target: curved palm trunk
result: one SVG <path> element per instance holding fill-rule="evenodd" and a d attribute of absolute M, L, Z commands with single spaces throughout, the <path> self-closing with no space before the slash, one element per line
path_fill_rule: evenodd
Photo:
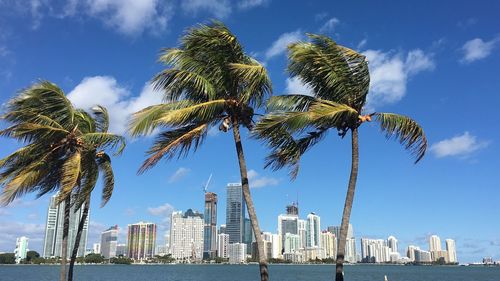
<path fill-rule="evenodd" d="M 67 259 L 68 240 L 69 226 L 69 220 L 71 205 L 71 195 L 69 195 L 65 200 L 64 213 L 64 217 L 63 234 L 62 241 L 61 260 L 60 281 L 65 281 L 66 279 L 67 267 L 66 269 Z"/>
<path fill-rule="evenodd" d="M 81 238 L 83 230 L 84 225 L 88 215 L 90 202 L 90 196 L 89 196 L 84 204 L 84 207 L 82 216 L 79 223 L 76 236 L 75 241 L 72 252 L 68 273 L 68 281 L 72 281 L 73 280 L 73 276 L 74 266 L 77 256 Z"/>
<path fill-rule="evenodd" d="M 358 142 L 358 129 L 354 128 L 352 131 L 352 157 L 351 170 L 347 193 L 344 207 L 340 231 L 340 235 L 338 245 L 337 257 L 336 264 L 336 272 L 335 281 L 344 281 L 343 267 L 345 252 L 347 235 L 349 223 L 353 202 L 358 172 L 359 159 Z"/>
<path fill-rule="evenodd" d="M 245 160 L 244 155 L 239 128 L 239 124 L 237 120 L 233 118 L 233 131 L 237 154 L 239 163 L 242 187 L 242 191 L 247 207 L 252 227 L 257 245 L 258 256 L 261 281 L 268 281 L 269 277 L 267 261 L 266 257 L 264 253 L 264 241 L 263 241 L 258 221 L 250 191 L 249 186 L 246 163 Z"/>

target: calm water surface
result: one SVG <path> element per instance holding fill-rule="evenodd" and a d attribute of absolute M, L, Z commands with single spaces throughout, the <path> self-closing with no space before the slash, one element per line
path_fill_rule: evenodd
<path fill-rule="evenodd" d="M 254 265 L 133 265 L 109 265 L 105 266 L 99 265 L 87 265 L 85 266 L 76 266 L 75 281 L 97 281 L 101 280 L 112 281 L 195 281 L 253 281 L 258 280 L 258 266 Z M 427 266 L 392 266 L 357 265 L 345 267 L 346 281 L 384 281 L 384 275 L 388 276 L 389 281 L 500 281 L 500 267 L 449 267 Z M 271 265 L 270 270 L 271 281 L 322 281 L 333 280 L 334 267 L 330 265 Z M 11 265 L 13 266 L 0 266 L 0 281 L 47 281 L 58 280 L 59 266 Z"/>

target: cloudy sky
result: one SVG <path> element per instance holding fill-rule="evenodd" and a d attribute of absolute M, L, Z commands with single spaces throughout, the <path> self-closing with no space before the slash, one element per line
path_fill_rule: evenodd
<path fill-rule="evenodd" d="M 456 239 L 460 262 L 476 261 L 487 255 L 500 259 L 500 218 L 499 133 L 495 108 L 499 104 L 500 24 L 497 14 L 500 4 L 486 0 L 480 5 L 457 1 L 452 7 L 444 2 L 429 5 L 418 1 L 387 1 L 385 6 L 373 1 L 334 1 L 222 0 L 68 0 L 64 1 L 36 0 L 26 1 L 0 0 L 0 104 L 5 103 L 19 91 L 40 79 L 47 79 L 59 85 L 75 105 L 84 109 L 100 103 L 110 109 L 113 132 L 124 134 L 129 115 L 143 107 L 161 102 L 161 94 L 153 91 L 147 82 L 163 67 L 156 62 L 160 49 L 175 46 L 186 28 L 211 19 L 222 19 L 239 38 L 245 49 L 268 67 L 276 94 L 307 92 L 309 88 L 286 74 L 286 45 L 305 38 L 306 32 L 327 34 L 342 44 L 364 53 L 370 62 L 371 88 L 368 103 L 368 110 L 396 112 L 413 116 L 424 128 L 431 145 L 426 157 L 417 166 L 398 143 L 386 140 L 374 124 L 363 127 L 360 136 L 360 177 L 352 217 L 356 237 L 385 238 L 392 234 L 399 239 L 402 247 L 412 244 L 428 249 L 427 238 L 432 234 Z M 99 209 L 99 193 L 93 197 L 89 243 L 97 242 L 101 230 L 117 223 L 124 230 L 127 224 L 145 220 L 158 223 L 161 230 L 159 242 L 169 225 L 169 214 L 174 210 L 203 209 L 202 187 L 209 175 L 214 174 L 209 189 L 219 194 L 219 224 L 225 221 L 225 184 L 238 181 L 238 168 L 233 143 L 229 135 L 212 130 L 207 142 L 198 152 L 178 161 L 164 162 L 140 177 L 135 174 L 152 139 L 131 139 L 124 155 L 114 160 L 117 183 L 113 198 L 105 208 Z M 333 133 L 304 157 L 300 174 L 296 181 L 290 183 L 286 171 L 274 172 L 262 169 L 266 151 L 257 141 L 244 139 L 256 207 L 263 230 L 276 232 L 277 214 L 282 213 L 286 204 L 299 197 L 301 216 L 313 211 L 321 216 L 322 228 L 339 224 L 348 175 L 350 145 Z M 0 251 L 13 251 L 17 236 L 25 235 L 30 238 L 30 247 L 41 252 L 48 197 L 27 196 L 0 210 Z M 20 145 L 5 138 L 0 140 L 0 158 L 15 150 Z"/>

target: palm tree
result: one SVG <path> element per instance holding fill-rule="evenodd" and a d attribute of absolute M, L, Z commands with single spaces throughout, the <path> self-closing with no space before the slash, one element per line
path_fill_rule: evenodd
<path fill-rule="evenodd" d="M 107 202 L 113 189 L 113 181 L 109 179 L 111 170 L 110 158 L 104 151 L 110 149 L 120 155 L 126 143 L 123 137 L 107 133 L 107 121 L 99 117 L 94 118 L 88 113 L 80 109 L 75 109 L 59 87 L 47 81 L 41 81 L 24 90 L 17 96 L 10 100 L 7 106 L 7 113 L 1 117 L 12 125 L 0 131 L 0 135 L 18 140 L 26 145 L 0 160 L 0 184 L 3 188 L 0 200 L 0 205 L 7 205 L 17 198 L 27 193 L 37 193 L 37 198 L 54 191 L 59 191 L 58 202 L 65 202 L 61 268 L 60 281 L 66 280 L 67 248 L 70 208 L 79 209 L 89 196 L 97 183 L 100 169 L 104 171 L 103 203 Z M 105 112 L 104 108 L 98 106 L 95 113 Z"/>
<path fill-rule="evenodd" d="M 240 125 L 250 130 L 253 125 L 254 108 L 260 107 L 266 95 L 271 93 L 271 84 L 265 68 L 258 62 L 244 53 L 242 46 L 228 28 L 219 22 L 213 22 L 207 25 L 202 25 L 189 29 L 181 39 L 180 48 L 164 49 L 159 60 L 167 65 L 166 69 L 156 75 L 153 80 L 154 88 L 163 90 L 165 103 L 148 107 L 134 114 L 130 130 L 133 136 L 149 134 L 157 128 L 162 127 L 168 129 L 158 135 L 155 142 L 148 152 L 149 158 L 144 162 L 139 171 L 141 173 L 154 166 L 162 158 L 170 159 L 176 155 L 185 157 L 191 149 L 195 150 L 205 139 L 208 131 L 211 127 L 219 125 L 219 129 L 224 132 L 232 129 L 239 164 L 243 195 L 245 200 L 258 248 L 261 280 L 268 280 L 268 272 L 263 241 L 249 187 L 246 163 L 240 133 Z"/>
<path fill-rule="evenodd" d="M 293 179 L 297 176 L 300 158 L 304 153 L 323 138 L 330 129 L 335 129 L 342 138 L 351 131 L 352 159 L 350 177 L 343 211 L 336 264 L 336 281 L 343 280 L 343 266 L 347 233 L 358 173 L 358 131 L 361 125 L 374 119 L 380 123 L 380 127 L 388 139 L 395 138 L 416 157 L 416 163 L 424 156 L 427 146 L 427 142 L 423 129 L 413 120 L 405 116 L 389 113 L 374 112 L 366 115 L 362 114 L 369 88 L 369 75 L 368 64 L 364 56 L 348 48 L 338 45 L 328 37 L 312 34 L 308 34 L 311 41 L 294 43 L 289 46 L 289 60 L 288 71 L 292 77 L 297 77 L 312 88 L 313 95 L 291 95 L 277 96 L 270 99 L 268 106 L 271 113 L 261 119 L 254 129 L 256 137 L 266 140 L 272 151 L 267 158 L 266 167 L 271 167 L 276 170 L 285 167 L 291 168 L 290 174 Z"/>

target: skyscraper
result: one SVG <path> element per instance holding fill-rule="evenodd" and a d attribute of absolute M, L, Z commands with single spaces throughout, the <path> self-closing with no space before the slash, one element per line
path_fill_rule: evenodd
<path fill-rule="evenodd" d="M 204 225 L 204 245 L 203 254 L 204 258 L 212 258 L 216 256 L 217 246 L 216 236 L 217 234 L 217 195 L 212 192 L 206 192 L 205 195 Z"/>
<path fill-rule="evenodd" d="M 391 252 L 398 252 L 398 248 L 397 243 L 398 245 L 398 240 L 393 236 L 389 236 L 387 241 L 388 247 L 389 247 Z"/>
<path fill-rule="evenodd" d="M 28 250 L 28 238 L 24 236 L 23 236 L 16 239 L 16 247 L 14 251 L 16 262 L 16 263 L 20 263 L 21 261 L 22 260 L 26 258 L 26 254 Z"/>
<path fill-rule="evenodd" d="M 141 222 L 136 223 L 128 225 L 128 241 L 127 245 L 128 249 L 128 257 L 135 260 L 142 260 L 154 257 L 154 253 L 156 246 L 156 234 L 157 228 L 155 223 Z"/>
<path fill-rule="evenodd" d="M 243 243 L 233 243 L 228 245 L 229 264 L 237 264 L 246 262 L 247 250 L 247 245 Z"/>
<path fill-rule="evenodd" d="M 244 241 L 245 215 L 245 203 L 242 192 L 242 188 L 241 183 L 229 183 L 227 186 L 227 193 L 226 216 L 226 233 L 229 234 L 229 243 L 240 243 Z"/>
<path fill-rule="evenodd" d="M 285 238 L 286 234 L 291 234 L 298 235 L 298 223 L 299 219 L 297 215 L 286 214 L 280 214 L 278 217 L 278 234 L 281 238 L 282 252 L 284 252 L 285 244 Z M 303 247 L 302 245 L 299 247 Z"/>
<path fill-rule="evenodd" d="M 297 216 L 299 215 L 298 204 L 294 202 L 292 202 L 292 204 L 286 206 L 286 211 L 287 215 L 293 215 Z"/>
<path fill-rule="evenodd" d="M 229 237 L 229 235 L 224 233 L 223 233 L 219 234 L 218 233 L 217 246 L 217 256 L 223 258 L 228 258 Z"/>
<path fill-rule="evenodd" d="M 204 228 L 204 224 L 203 215 L 190 209 L 188 209 L 184 214 L 180 211 L 172 213 L 171 219 L 170 238 L 170 251 L 173 258 L 180 259 L 188 259 L 192 261 L 197 261 L 203 259 L 203 246 L 204 238 L 203 234 Z"/>
<path fill-rule="evenodd" d="M 251 224 L 251 222 L 249 218 L 245 218 L 244 221 L 244 232 L 243 243 L 244 243 L 248 246 L 252 244 L 252 242 L 254 239 L 253 230 Z M 247 248 L 247 253 L 249 252 Z"/>
<path fill-rule="evenodd" d="M 353 228 L 352 224 L 349 224 L 348 227 L 346 242 L 345 257 L 345 261 L 352 263 L 358 262 L 357 261 L 356 249 L 356 245 Z M 338 244 L 340 240 L 340 226 L 330 226 L 329 225 L 328 230 L 334 233 L 337 238 L 337 250 L 338 248 Z"/>
<path fill-rule="evenodd" d="M 448 258 L 448 262 L 453 263 L 457 263 L 458 261 L 456 253 L 456 248 L 455 241 L 452 239 L 446 239 L 445 241 Z"/>
<path fill-rule="evenodd" d="M 119 226 L 115 225 L 106 230 L 101 233 L 101 246 L 100 244 L 101 251 L 101 255 L 105 257 L 103 258 L 109 259 L 113 257 L 116 257 L 118 234 L 118 227 Z"/>
<path fill-rule="evenodd" d="M 306 234 L 306 247 L 321 247 L 320 236 L 321 231 L 320 224 L 320 217 L 314 213 L 310 213 L 307 217 Z"/>
<path fill-rule="evenodd" d="M 43 252 L 43 257 L 62 257 L 62 244 L 64 220 L 64 213 L 65 203 L 64 201 L 59 204 L 57 202 L 58 193 L 57 193 L 51 197 L 48 208 Z M 71 256 L 73 246 L 75 242 L 77 231 L 83 212 L 83 204 L 81 209 L 75 211 L 74 207 L 71 207 L 70 211 L 69 220 L 68 243 L 68 249 L 67 253 L 68 257 Z M 87 241 L 88 224 L 90 213 L 89 213 L 85 221 L 79 245 L 77 256 L 83 256 L 85 252 Z"/>
<path fill-rule="evenodd" d="M 431 254 L 432 261 L 437 261 L 440 255 L 439 253 L 442 249 L 441 246 L 441 242 L 440 238 L 436 235 L 432 235 L 429 239 L 429 250 Z"/>
<path fill-rule="evenodd" d="M 321 244 L 324 250 L 325 256 L 327 258 L 331 258 L 336 259 L 337 251 L 337 240 L 334 234 L 328 231 L 323 231 L 321 234 Z"/>

